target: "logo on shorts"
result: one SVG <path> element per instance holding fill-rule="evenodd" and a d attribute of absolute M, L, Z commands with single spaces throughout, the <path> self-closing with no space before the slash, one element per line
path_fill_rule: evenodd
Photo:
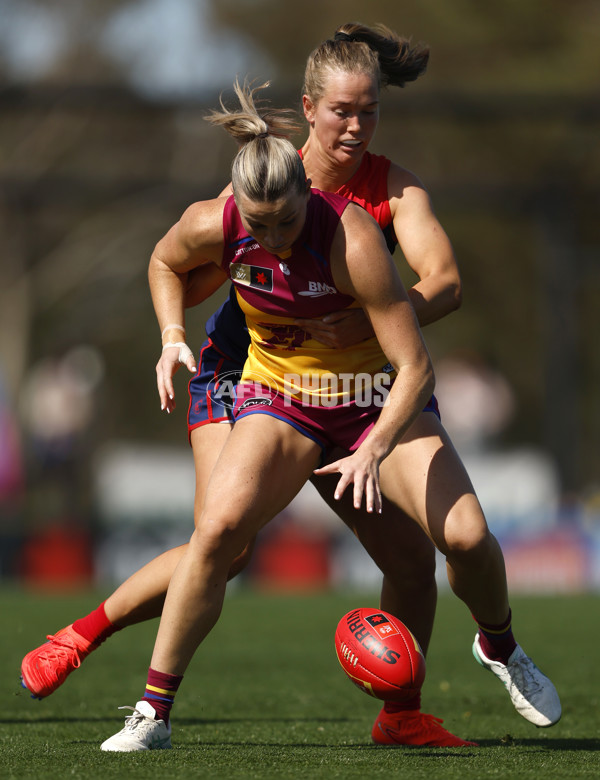
<path fill-rule="evenodd" d="M 240 384 L 240 371 L 229 371 L 215 376 L 207 384 L 207 396 L 211 402 L 219 404 L 224 408 L 234 410 L 237 399 L 246 399 L 240 408 L 261 404 L 271 405 L 270 394 L 277 394 L 277 388 L 268 377 L 254 372 L 253 379 Z"/>
<path fill-rule="evenodd" d="M 230 409 L 234 408 L 236 398 L 235 389 L 240 379 L 240 371 L 229 371 L 214 377 L 207 385 L 207 395 L 212 401 L 222 405 L 225 408 Z"/>
<path fill-rule="evenodd" d="M 272 399 L 263 397 L 254 397 L 248 399 L 243 402 L 239 408 L 239 412 L 250 407 L 261 406 L 272 406 Z"/>

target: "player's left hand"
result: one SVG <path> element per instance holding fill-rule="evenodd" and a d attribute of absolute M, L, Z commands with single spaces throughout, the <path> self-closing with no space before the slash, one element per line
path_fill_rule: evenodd
<path fill-rule="evenodd" d="M 334 499 L 339 500 L 349 485 L 353 483 L 353 504 L 355 509 L 360 509 L 363 495 L 365 495 L 367 512 L 375 512 L 379 514 L 382 512 L 382 498 L 379 481 L 379 459 L 367 456 L 359 450 L 351 455 L 340 459 L 314 470 L 315 475 L 333 474 L 337 473 L 342 474 L 334 492 Z"/>
<path fill-rule="evenodd" d="M 293 322 L 311 335 L 311 337 L 329 347 L 339 349 L 351 346 L 373 336 L 374 332 L 370 323 L 364 311 L 358 308 L 353 308 L 331 313 L 322 318 L 308 319 L 297 318 Z"/>

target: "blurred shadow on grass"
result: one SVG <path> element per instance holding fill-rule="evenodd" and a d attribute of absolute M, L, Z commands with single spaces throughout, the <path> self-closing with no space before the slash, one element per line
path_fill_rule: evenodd
<path fill-rule="evenodd" d="M 303 747 L 342 748 L 350 750 L 419 750 L 424 757 L 428 750 L 435 750 L 432 754 L 438 757 L 442 755 L 440 751 L 445 750 L 448 756 L 472 756 L 477 754 L 477 750 L 452 749 L 415 746 L 386 746 L 376 745 L 368 741 L 351 744 L 342 744 L 318 742 L 293 743 L 283 739 L 279 742 L 250 741 L 234 742 L 223 740 L 191 740 L 181 733 L 181 729 L 197 726 L 230 725 L 243 723 L 254 724 L 313 724 L 317 727 L 321 724 L 340 724 L 356 722 L 357 719 L 346 717 L 340 718 L 272 717 L 258 718 L 254 716 L 245 718 L 176 718 L 176 727 L 181 741 L 176 747 L 183 749 L 197 748 L 200 744 L 206 748 L 218 749 L 236 747 Z M 478 739 L 479 748 L 502 747 L 508 750 L 526 748 L 529 752 L 548 751 L 600 751 L 600 738 L 513 738 L 508 735 L 501 739 Z M 36 726 L 42 724 L 101 723 L 114 724 L 115 719 L 114 715 L 100 716 L 50 716 L 36 717 L 32 715 L 7 719 L 0 719 L 0 725 Z M 96 744 L 90 740 L 72 740 L 69 744 Z"/>
<path fill-rule="evenodd" d="M 330 718 L 320 717 L 316 718 L 290 717 L 257 718 L 256 716 L 242 718 L 224 718 L 220 719 L 214 718 L 175 718 L 177 727 L 200 725 L 247 723 L 313 723 L 317 724 L 326 723 L 348 723 L 357 720 L 350 718 Z M 114 721 L 114 715 L 108 715 L 103 717 L 95 716 L 49 716 L 39 717 L 33 716 L 12 717 L 8 719 L 0 719 L 0 724 L 25 724 L 36 725 L 42 723 L 85 723 Z"/>

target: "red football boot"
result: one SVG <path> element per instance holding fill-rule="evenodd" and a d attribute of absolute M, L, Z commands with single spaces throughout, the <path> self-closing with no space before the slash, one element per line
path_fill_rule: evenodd
<path fill-rule="evenodd" d="M 33 698 L 41 699 L 53 693 L 66 679 L 69 674 L 80 666 L 85 657 L 99 646 L 86 639 L 75 631 L 71 624 L 52 635 L 47 636 L 47 642 L 27 654 L 22 661 L 21 670 L 22 685 L 30 692 Z"/>
<path fill-rule="evenodd" d="M 442 726 L 443 720 L 416 710 L 410 710 L 392 713 L 387 713 L 383 707 L 374 724 L 372 731 L 372 739 L 376 744 L 391 746 L 403 746 L 457 747 L 478 746 L 478 743 L 464 740 L 452 734 Z"/>

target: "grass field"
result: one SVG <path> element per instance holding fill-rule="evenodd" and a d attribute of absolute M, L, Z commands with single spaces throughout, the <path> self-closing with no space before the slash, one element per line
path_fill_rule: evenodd
<path fill-rule="evenodd" d="M 141 625 L 116 634 L 48 699 L 34 702 L 19 685 L 20 658 L 46 636 L 97 605 L 100 594 L 67 595 L 35 594 L 12 590 L 0 591 L 3 630 L 0 645 L 3 708 L 0 718 L 0 778 L 22 778 L 351 778 L 396 777 L 435 780 L 502 778 L 600 778 L 599 598 L 592 596 L 513 599 L 514 625 L 519 641 L 557 685 L 563 701 L 563 719 L 550 730 L 537 730 L 515 713 L 501 684 L 472 660 L 470 646 L 475 629 L 462 604 L 450 595 L 441 596 L 424 691 L 424 710 L 443 718 L 448 729 L 480 743 L 479 749 L 383 748 L 371 744 L 370 729 L 379 704 L 356 689 L 341 672 L 332 646 L 336 620 L 352 607 L 377 604 L 374 594 L 264 595 L 239 588 L 228 597 L 221 621 L 196 656 L 180 689 L 173 716 L 173 750 L 130 755 L 104 754 L 98 749 L 101 741 L 122 727 L 123 715 L 115 707 L 134 704 L 142 693 L 157 622 Z"/>

